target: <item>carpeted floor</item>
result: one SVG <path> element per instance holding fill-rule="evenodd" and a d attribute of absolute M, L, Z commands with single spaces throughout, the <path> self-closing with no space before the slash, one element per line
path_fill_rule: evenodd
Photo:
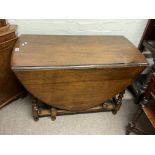
<path fill-rule="evenodd" d="M 122 107 L 121 108 L 119 112 L 115 115 L 114 115 L 110 112 L 106 112 L 86 114 L 71 115 L 63 116 L 58 116 L 56 120 L 57 121 L 51 121 L 50 116 L 49 118 L 45 117 L 44 118 L 40 118 L 38 122 L 36 122 L 32 119 L 31 108 L 31 101 L 29 96 L 23 99 L 19 99 L 6 106 L 0 110 L 0 134 L 87 134 L 116 135 L 125 134 L 125 128 L 127 124 L 131 119 L 137 108 L 137 106 L 133 103 L 133 99 L 131 95 L 127 92 L 124 98 Z"/>

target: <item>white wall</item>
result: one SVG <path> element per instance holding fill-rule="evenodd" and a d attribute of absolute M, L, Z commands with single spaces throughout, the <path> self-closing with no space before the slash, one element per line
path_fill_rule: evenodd
<path fill-rule="evenodd" d="M 60 20 L 15 20 L 11 19 L 10 18 L 9 23 L 18 25 L 18 31 L 19 35 L 22 34 L 56 34 L 61 35 L 59 34 L 74 35 L 72 34 L 82 35 L 86 34 L 87 35 L 94 35 L 92 34 L 99 35 L 123 35 L 126 37 L 133 43 L 134 43 L 137 47 L 140 40 L 142 34 L 146 25 L 147 21 L 146 19 L 135 19 L 107 20 L 94 20 L 96 19 L 82 20 L 77 19 L 71 20 L 66 19 Z"/>

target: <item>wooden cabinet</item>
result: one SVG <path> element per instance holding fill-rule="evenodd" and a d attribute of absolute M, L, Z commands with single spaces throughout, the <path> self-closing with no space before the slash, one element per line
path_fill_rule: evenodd
<path fill-rule="evenodd" d="M 12 50 L 14 46 L 17 39 L 16 32 L 16 26 L 6 25 L 2 27 L 0 27 L 0 108 L 2 107 L 13 100 L 19 97 L 23 92 L 23 88 L 21 84 L 19 82 L 11 69 L 10 64 L 12 52 Z"/>

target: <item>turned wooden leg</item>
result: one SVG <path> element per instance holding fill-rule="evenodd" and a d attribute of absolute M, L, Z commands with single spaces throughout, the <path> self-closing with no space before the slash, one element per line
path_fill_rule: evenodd
<path fill-rule="evenodd" d="M 39 114 L 38 116 L 39 112 L 38 103 L 37 105 L 38 101 L 36 98 L 33 98 L 32 101 L 32 114 L 35 121 L 38 121 L 39 119 Z"/>
<path fill-rule="evenodd" d="M 133 118 L 134 119 L 130 122 L 129 122 L 127 127 L 126 128 L 126 134 L 128 135 L 131 133 L 129 132 L 134 132 L 138 134 L 143 134 L 145 133 L 141 130 L 137 128 L 136 129 L 136 124 L 141 115 L 142 115 L 143 111 L 142 107 L 140 107 Z"/>
<path fill-rule="evenodd" d="M 115 102 L 115 107 L 113 111 L 111 112 L 114 114 L 116 114 L 120 108 L 122 104 L 122 99 L 124 95 L 125 91 L 125 90 L 121 92 L 120 92 L 118 96 L 118 98 L 114 97 L 113 98 L 114 104 Z"/>
<path fill-rule="evenodd" d="M 57 110 L 57 109 L 52 107 L 51 110 L 51 117 L 52 121 L 56 120 Z"/>

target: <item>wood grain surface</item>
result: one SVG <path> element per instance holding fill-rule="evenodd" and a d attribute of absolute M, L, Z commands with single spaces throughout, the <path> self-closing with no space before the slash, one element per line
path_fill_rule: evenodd
<path fill-rule="evenodd" d="M 3 50 L 0 50 L 0 108 L 7 104 L 13 100 L 19 97 L 23 92 L 23 88 L 21 84 L 19 82 L 11 69 L 10 64 L 10 62 L 12 50 L 13 47 L 8 48 Z"/>
<path fill-rule="evenodd" d="M 116 95 L 121 91 L 125 89 L 129 84 L 131 84 L 144 68 L 145 67 L 125 67 L 127 68 L 108 69 L 110 68 L 98 69 L 81 69 L 49 70 L 45 70 L 23 71 L 21 70 L 15 71 L 16 75 L 28 91 L 34 96 L 44 102 L 55 107 L 68 110 L 75 111 L 85 110 L 96 106 L 111 98 Z"/>
<path fill-rule="evenodd" d="M 129 65 L 137 64 L 141 65 L 146 65 L 146 61 L 144 57 L 135 46 L 122 36 L 62 36 L 56 35 L 58 36 L 38 35 L 21 35 L 16 43 L 15 48 L 19 48 L 19 52 L 14 52 L 12 62 L 12 66 L 15 67 L 25 66 L 26 67 L 52 67 L 54 68 L 60 66 L 60 67 L 77 66 L 83 66 L 98 65 L 105 66 L 103 65 L 109 66 L 120 65 L 124 64 Z M 23 44 L 26 42 L 28 44 Z"/>
<path fill-rule="evenodd" d="M 12 32 L 16 32 L 17 26 L 15 25 L 11 25 L 7 24 L 6 26 L 0 28 L 0 37 L 3 37 L 4 35 L 12 33 Z"/>
<path fill-rule="evenodd" d="M 17 38 L 18 37 L 14 38 L 13 36 L 13 38 L 9 40 L 2 43 L 0 43 L 0 51 L 10 48 L 12 48 L 12 50 L 16 42 Z M 12 54 L 12 51 L 11 52 Z"/>
<path fill-rule="evenodd" d="M 11 61 L 11 57 L 13 48 L 17 39 L 16 32 L 16 27 L 18 26 L 12 25 L 12 26 L 8 24 L 1 27 L 0 28 L 0 108 L 1 108 L 12 101 L 16 99 L 23 94 L 24 90 L 22 86 L 16 77 L 14 73 L 11 69 L 10 63 Z"/>
<path fill-rule="evenodd" d="M 121 36 L 62 36 L 28 35 L 22 35 L 17 42 L 13 51 L 12 62 L 12 68 L 20 81 L 31 94 L 45 103 L 57 108 L 73 111 L 82 111 L 99 105 L 116 95 L 123 90 L 137 78 L 140 73 L 144 70 L 147 65 L 147 63 L 143 55 L 125 38 Z"/>

